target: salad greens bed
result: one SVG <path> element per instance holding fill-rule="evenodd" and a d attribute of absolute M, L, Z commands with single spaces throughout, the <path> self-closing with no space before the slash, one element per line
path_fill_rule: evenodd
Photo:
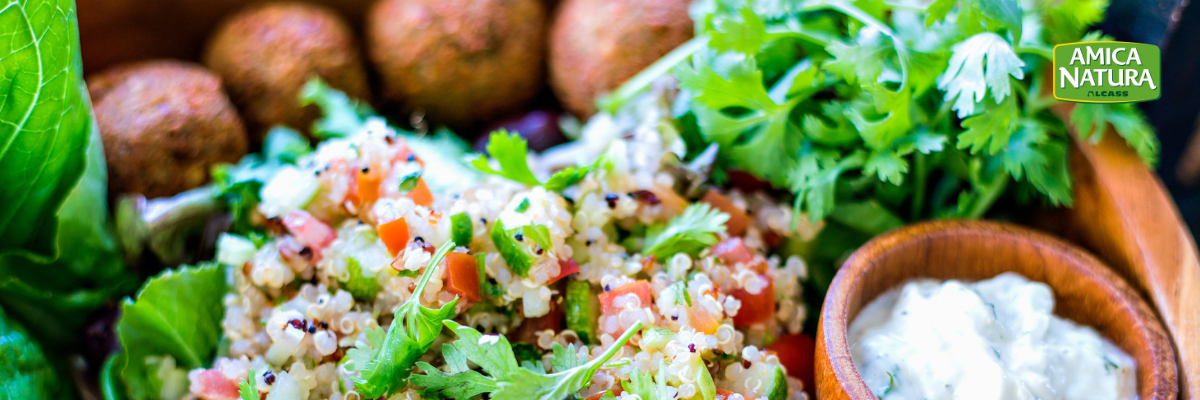
<path fill-rule="evenodd" d="M 998 204 L 1072 205 L 1067 155 L 1071 130 L 1083 141 L 1098 142 L 1109 124 L 1150 165 L 1155 165 L 1159 144 L 1142 114 L 1131 104 L 1079 104 L 1065 121 L 1052 112 L 1045 73 L 1053 44 L 1104 39 L 1087 28 L 1104 18 L 1106 0 L 858 0 L 698 0 L 691 9 L 697 35 L 600 101 L 601 109 L 615 114 L 668 75 L 680 90 L 672 106 L 672 121 L 688 144 L 686 161 L 697 162 L 716 151 L 709 169 L 713 183 L 743 185 L 752 176 L 793 194 L 796 210 L 825 227 L 813 238 L 785 243 L 783 251 L 802 254 L 812 267 L 809 304 L 817 308 L 838 261 L 868 238 L 911 221 L 934 218 L 997 216 Z M 214 170 L 214 185 L 176 198 L 151 218 L 142 208 L 122 206 L 121 241 L 109 216 L 105 165 L 82 77 L 75 9 L 71 0 L 10 0 L 0 13 L 0 173 L 0 297 L 0 394 L 29 399 L 76 397 L 66 367 L 83 352 L 82 330 L 102 306 L 125 296 L 114 332 L 124 351 L 101 362 L 90 358 L 86 374 L 98 374 L 102 397 L 144 399 L 187 393 L 186 369 L 209 366 L 219 347 L 225 270 L 216 263 L 170 269 L 144 282 L 126 260 L 136 260 L 142 248 L 130 244 L 161 236 L 149 249 L 167 261 L 191 236 L 165 233 L 189 218 L 171 218 L 171 212 L 201 214 L 217 206 L 232 216 L 231 231 L 255 240 L 263 237 L 248 222 L 264 181 L 311 149 L 301 135 L 285 127 L 272 130 L 261 153 Z M 425 363 L 416 364 L 424 373 L 410 377 L 431 396 L 462 397 L 488 392 L 494 397 L 528 397 L 517 393 L 549 390 L 540 397 L 561 397 L 576 390 L 606 359 L 577 360 L 572 349 L 555 349 L 553 361 L 564 372 L 548 375 L 519 366 L 507 341 L 484 348 L 476 331 L 445 322 L 461 339 L 442 348 L 454 374 L 448 375 Z M 413 364 L 439 331 L 444 310 L 431 310 L 414 303 L 401 306 L 399 322 L 369 335 L 369 344 L 347 356 L 363 360 L 362 391 L 384 393 L 407 378 L 388 363 Z M 460 188 L 477 180 L 465 143 L 447 131 L 421 135 L 407 131 L 411 145 L 444 178 L 428 177 L 433 190 Z M 306 87 L 300 102 L 318 105 L 326 114 L 310 128 L 316 137 L 343 137 L 361 128 L 374 111 L 315 80 Z M 563 171 L 543 183 L 529 172 L 523 142 L 499 140 L 488 147 L 502 169 L 475 162 L 481 171 L 553 189 L 569 186 L 594 165 Z M 636 375 L 627 390 L 653 399 L 657 389 Z M 467 369 L 467 360 L 483 367 L 483 373 Z"/>

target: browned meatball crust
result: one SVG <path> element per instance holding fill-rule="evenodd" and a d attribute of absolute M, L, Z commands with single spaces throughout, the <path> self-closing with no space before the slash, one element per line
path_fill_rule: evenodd
<path fill-rule="evenodd" d="M 366 28 L 369 54 L 381 79 L 384 100 L 397 104 L 402 112 L 423 111 L 429 120 L 457 127 L 465 127 L 521 111 L 527 107 L 542 86 L 545 12 L 541 0 L 381 0 L 368 14 Z"/>
<path fill-rule="evenodd" d="M 692 37 L 693 26 L 688 13 L 689 0 L 564 0 L 560 5 L 550 30 L 549 59 L 550 85 L 565 109 L 581 118 L 590 117 L 596 110 L 594 104 L 596 97 L 611 91 L 664 55 Z"/>
<path fill-rule="evenodd" d="M 161 60 L 117 67 L 88 79 L 97 123 L 101 133 L 108 167 L 110 194 L 141 193 L 149 197 L 169 196 L 201 185 L 208 181 L 210 168 L 218 162 L 236 162 L 247 153 L 248 143 L 243 123 L 224 92 L 219 78 L 198 65 L 179 61 Z"/>
<path fill-rule="evenodd" d="M 354 34 L 345 22 L 332 11 L 316 5 L 297 3 L 273 3 L 250 7 L 228 19 L 212 35 L 203 58 L 206 66 L 221 77 L 232 100 L 237 105 L 256 139 L 272 125 L 285 124 L 306 132 L 320 113 L 315 106 L 301 107 L 298 100 L 299 91 L 311 76 L 319 76 L 331 86 L 355 98 L 368 98 L 368 86 L 363 62 Z"/>

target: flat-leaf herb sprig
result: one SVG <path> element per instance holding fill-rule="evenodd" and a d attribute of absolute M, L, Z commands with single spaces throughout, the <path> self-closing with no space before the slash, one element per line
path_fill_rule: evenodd
<path fill-rule="evenodd" d="M 982 217 L 1005 195 L 1071 206 L 1071 181 L 1067 164 L 1068 124 L 1084 139 L 1096 140 L 1109 124 L 1152 166 L 1157 159 L 1158 143 L 1144 117 L 1130 105 L 1087 105 L 1078 107 L 1065 122 L 1048 110 L 1055 101 L 1044 96 L 1044 75 L 1054 43 L 1100 40 L 1099 34 L 1084 34 L 1089 26 L 1102 20 L 1107 1 L 1079 1 L 1023 3 L 1013 0 L 862 1 L 828 0 L 702 0 L 693 5 L 692 14 L 697 26 L 696 38 L 666 56 L 599 103 L 602 109 L 615 112 L 657 78 L 673 72 L 681 90 L 673 110 L 682 134 L 696 143 L 720 145 L 718 179 L 722 169 L 747 171 L 795 194 L 795 209 L 816 221 L 831 216 L 842 205 L 873 202 L 878 217 L 908 221 L 940 217 Z"/>

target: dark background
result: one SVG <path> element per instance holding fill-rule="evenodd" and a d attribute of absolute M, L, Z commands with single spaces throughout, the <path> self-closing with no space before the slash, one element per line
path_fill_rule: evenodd
<path fill-rule="evenodd" d="M 1162 97 L 1158 100 L 1139 104 L 1157 130 L 1162 144 L 1161 162 L 1157 171 L 1174 197 L 1185 220 L 1195 237 L 1200 226 L 1200 185 L 1180 173 L 1179 168 L 1192 136 L 1197 130 L 1197 118 L 1200 113 L 1200 5 L 1184 0 L 1126 0 L 1112 2 L 1106 18 L 1099 28 L 1119 40 L 1159 44 L 1162 49 Z"/>

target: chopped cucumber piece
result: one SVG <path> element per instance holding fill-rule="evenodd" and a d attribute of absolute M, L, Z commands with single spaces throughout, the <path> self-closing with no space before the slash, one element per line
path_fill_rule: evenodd
<path fill-rule="evenodd" d="M 285 166 L 260 190 L 260 210 L 266 217 L 271 218 L 283 215 L 295 210 L 302 209 L 312 201 L 318 193 L 320 188 L 320 183 L 314 174 L 305 172 L 298 168 L 291 166 Z"/>
<path fill-rule="evenodd" d="M 565 300 L 565 313 L 567 329 L 573 330 L 584 343 L 592 344 L 595 337 L 595 329 L 598 316 L 591 304 L 593 298 L 592 289 L 589 282 L 581 280 L 570 280 L 567 285 Z"/>
<path fill-rule="evenodd" d="M 774 369 L 775 373 L 768 390 L 766 390 L 768 400 L 787 400 L 789 388 L 786 375 L 780 367 L 776 366 Z"/>
<path fill-rule="evenodd" d="M 549 249 L 551 244 L 548 228 L 540 225 L 527 225 L 507 230 L 502 220 L 497 220 L 490 235 L 493 243 L 512 272 L 521 277 L 526 277 L 535 260 L 538 256 L 535 246 L 539 247 L 544 250 Z"/>
<path fill-rule="evenodd" d="M 345 290 L 351 294 L 355 299 L 362 300 L 373 300 L 378 292 L 379 287 L 377 280 L 374 276 L 369 277 L 364 276 L 362 267 L 356 259 L 352 257 L 347 257 L 347 266 L 349 273 L 349 279 L 343 285 Z"/>
<path fill-rule="evenodd" d="M 219 235 L 216 248 L 217 248 L 216 258 L 219 263 L 234 266 L 241 266 L 252 259 L 258 247 L 249 238 L 233 234 L 223 233 Z"/>
<path fill-rule="evenodd" d="M 473 238 L 473 224 L 469 215 L 465 212 L 461 212 L 451 217 L 451 239 L 459 246 L 467 247 L 469 248 Z"/>
<path fill-rule="evenodd" d="M 643 337 L 640 343 L 642 348 L 648 351 L 653 350 L 660 350 L 666 346 L 671 341 L 675 334 L 676 333 L 668 329 L 651 327 L 642 333 Z"/>

